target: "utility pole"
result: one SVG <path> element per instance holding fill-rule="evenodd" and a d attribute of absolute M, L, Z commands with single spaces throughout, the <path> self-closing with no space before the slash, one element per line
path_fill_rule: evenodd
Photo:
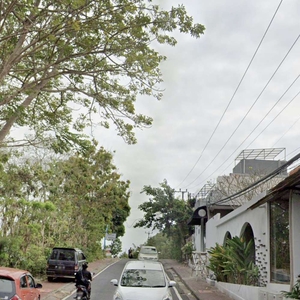
<path fill-rule="evenodd" d="M 184 194 L 189 192 L 188 191 L 187 188 L 185 191 L 181 190 L 181 188 L 177 191 L 174 192 L 177 193 L 181 193 L 182 195 L 182 200 L 184 200 Z"/>
<path fill-rule="evenodd" d="M 106 225 L 105 233 L 103 246 L 103 250 L 107 249 L 106 248 L 106 236 L 108 232 L 108 225 Z"/>
<path fill-rule="evenodd" d="M 149 240 L 151 232 L 149 230 L 148 232 L 144 232 L 148 234 L 148 239 L 147 242 Z"/>

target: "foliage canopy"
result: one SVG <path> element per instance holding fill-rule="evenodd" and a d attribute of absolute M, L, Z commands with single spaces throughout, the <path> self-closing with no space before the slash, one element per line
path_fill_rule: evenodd
<path fill-rule="evenodd" d="M 134 129 L 151 126 L 152 121 L 151 117 L 136 113 L 134 104 L 138 95 L 147 95 L 160 99 L 162 95 L 158 85 L 162 80 L 159 64 L 166 58 L 152 48 L 153 42 L 174 46 L 177 40 L 168 34 L 176 29 L 197 38 L 205 31 L 203 25 L 194 23 L 192 17 L 188 16 L 184 6 L 172 7 L 168 12 L 145 0 L 72 0 L 13 0 L 1 2 L 0 75 L 0 144 L 12 145 L 13 141 L 8 139 L 11 128 L 28 127 L 33 135 L 25 137 L 33 143 L 46 140 L 57 152 L 64 152 L 76 146 L 85 148 L 87 138 L 83 133 L 84 128 L 97 125 L 108 127 L 114 123 L 118 133 L 128 143 L 136 143 Z M 25 143 L 25 138 L 17 143 Z"/>
<path fill-rule="evenodd" d="M 146 195 L 150 196 L 149 201 L 142 203 L 138 208 L 145 213 L 143 219 L 138 222 L 134 225 L 135 228 L 140 227 L 156 229 L 163 233 L 167 237 L 172 239 L 175 245 L 177 245 L 178 250 L 181 254 L 181 247 L 186 243 L 186 239 L 189 235 L 189 229 L 187 223 L 187 221 L 190 217 L 192 213 L 192 209 L 189 204 L 182 199 L 175 198 L 175 190 L 169 186 L 167 180 L 164 180 L 160 185 L 160 187 L 156 188 L 149 186 L 144 186 L 142 193 L 146 193 Z"/>
<path fill-rule="evenodd" d="M 94 146 L 89 148 L 89 152 L 87 157 L 80 154 L 75 154 L 67 158 L 62 157 L 46 161 L 33 156 L 28 160 L 24 155 L 15 156 L 11 154 L 0 153 L 0 220 L 1 224 L 0 233 L 0 265 L 22 268 L 31 270 L 35 274 L 45 272 L 46 260 L 52 247 L 57 246 L 75 246 L 84 250 L 90 261 L 103 255 L 100 241 L 105 235 L 107 226 L 120 237 L 124 235 L 125 230 L 124 223 L 130 212 L 130 207 L 128 203 L 129 195 L 129 181 L 122 181 L 112 161 L 112 154 L 102 148 L 98 149 Z"/>

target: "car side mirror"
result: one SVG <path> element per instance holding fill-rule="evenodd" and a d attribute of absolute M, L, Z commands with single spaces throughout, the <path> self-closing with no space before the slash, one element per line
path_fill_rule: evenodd
<path fill-rule="evenodd" d="M 35 288 L 42 288 L 42 284 L 38 283 L 35 285 Z"/>
<path fill-rule="evenodd" d="M 117 279 L 113 279 L 109 282 L 115 286 L 119 285 L 118 284 L 118 280 Z"/>
<path fill-rule="evenodd" d="M 169 287 L 174 287 L 176 284 L 176 282 L 171 280 L 170 282 L 169 280 Z"/>

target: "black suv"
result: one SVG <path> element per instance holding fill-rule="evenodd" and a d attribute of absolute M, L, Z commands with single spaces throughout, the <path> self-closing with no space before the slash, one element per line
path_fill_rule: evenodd
<path fill-rule="evenodd" d="M 80 249 L 76 248 L 56 247 L 52 249 L 52 252 L 47 262 L 47 267 L 46 272 L 48 281 L 52 281 L 55 278 L 69 278 L 74 279 L 74 276 L 77 271 L 80 270 L 83 263 L 86 262 L 86 257 Z"/>

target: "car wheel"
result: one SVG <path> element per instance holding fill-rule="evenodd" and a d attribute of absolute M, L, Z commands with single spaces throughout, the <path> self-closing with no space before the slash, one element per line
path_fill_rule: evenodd
<path fill-rule="evenodd" d="M 47 277 L 48 281 L 49 282 L 53 282 L 54 278 L 52 277 Z"/>

